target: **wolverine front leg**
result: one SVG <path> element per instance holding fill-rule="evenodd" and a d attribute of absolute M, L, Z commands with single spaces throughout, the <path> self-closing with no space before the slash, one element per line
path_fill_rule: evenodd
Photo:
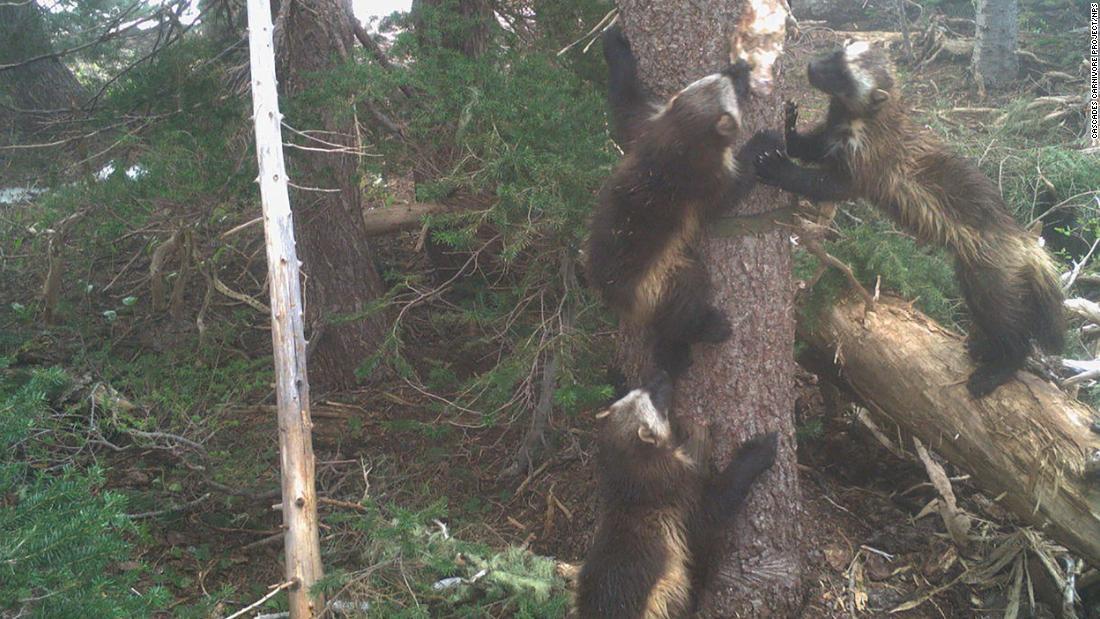
<path fill-rule="evenodd" d="M 797 132 L 798 105 L 792 101 L 786 101 L 785 108 L 784 134 L 786 145 L 786 151 L 792 157 L 809 162 L 816 162 L 824 159 L 828 151 L 827 135 L 828 131 L 827 125 L 823 123 L 809 132 L 804 134 Z"/>
<path fill-rule="evenodd" d="M 696 557 L 698 562 L 699 586 L 706 589 L 714 577 L 715 560 L 723 555 L 725 532 L 734 516 L 740 511 L 753 484 L 761 474 L 772 466 L 776 458 L 778 443 L 777 433 L 769 434 L 755 437 L 743 444 L 734 457 L 723 470 L 709 479 L 704 489 L 698 531 L 696 535 Z"/>
<path fill-rule="evenodd" d="M 786 191 L 817 201 L 843 201 L 851 198 L 853 194 L 851 178 L 839 170 L 827 168 L 807 168 L 794 163 L 785 153 L 774 151 L 759 156 L 755 163 L 758 177 L 761 183 L 776 186 Z"/>
<path fill-rule="evenodd" d="M 756 479 L 773 465 L 778 451 L 778 438 L 776 432 L 754 437 L 745 442 L 724 469 L 709 482 L 704 503 L 704 509 L 713 524 L 721 527 L 733 517 L 743 503 Z"/>
<path fill-rule="evenodd" d="M 715 202 L 716 210 L 735 210 L 753 190 L 757 181 L 755 170 L 755 161 L 761 154 L 783 148 L 783 137 L 775 130 L 764 130 L 756 133 L 740 148 L 735 157 L 735 167 L 722 195 L 721 199 Z"/>

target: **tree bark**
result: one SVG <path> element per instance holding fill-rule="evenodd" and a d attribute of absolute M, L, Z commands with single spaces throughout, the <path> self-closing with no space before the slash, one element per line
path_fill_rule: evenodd
<path fill-rule="evenodd" d="M 314 389 L 325 390 L 349 387 L 356 382 L 356 368 L 376 350 L 388 325 L 383 312 L 369 310 L 372 303 L 383 293 L 383 284 L 375 269 L 367 243 L 355 155 L 344 152 L 299 152 L 291 158 L 291 180 L 300 187 L 293 196 L 295 228 L 304 265 L 306 319 L 314 349 L 309 360 Z M 318 76 L 348 58 L 355 43 L 345 0 L 298 0 L 284 4 L 287 60 L 286 92 L 292 97 L 318 86 Z M 354 148 L 355 122 L 347 111 L 351 106 L 350 100 L 347 106 L 330 105 L 319 113 L 321 128 L 327 131 L 326 141 Z"/>
<path fill-rule="evenodd" d="M 1018 76 L 1019 64 L 1016 56 L 1018 33 L 1018 0 L 976 0 L 976 35 L 971 67 L 975 79 L 981 89 L 997 89 L 1005 87 L 1014 82 Z"/>
<path fill-rule="evenodd" d="M 962 337 L 945 329 L 897 299 L 881 299 L 862 325 L 863 303 L 852 297 L 825 311 L 811 326 L 800 325 L 800 336 L 824 358 L 834 360 L 843 377 L 875 413 L 918 438 L 949 461 L 970 473 L 983 490 L 1022 520 L 1034 526 L 1094 564 L 1100 564 L 1100 496 L 1084 475 L 1087 459 L 1100 449 L 1100 437 L 1088 429 L 1094 412 L 1042 379 L 1022 370 L 1017 377 L 980 401 L 971 399 L 964 385 L 971 368 Z"/>
<path fill-rule="evenodd" d="M 674 402 L 676 414 L 709 426 L 714 445 L 713 466 L 723 465 L 746 438 L 776 430 L 781 438 L 776 466 L 762 477 L 728 535 L 729 551 L 721 562 L 717 580 L 703 593 L 702 617 L 794 617 L 801 607 L 800 493 L 797 481 L 792 405 L 794 323 L 790 249 L 786 232 L 773 226 L 732 239 L 712 236 L 704 242 L 703 253 L 714 288 L 714 302 L 728 314 L 733 330 L 732 338 L 718 346 L 695 346 L 693 366 L 677 383 Z M 739 20 L 764 7 L 767 1 L 619 0 L 622 24 L 638 59 L 641 76 L 654 91 L 666 96 L 698 78 L 724 66 L 730 59 L 730 37 L 738 28 Z M 781 99 L 776 88 L 771 95 L 759 97 L 743 112 L 743 140 L 762 128 L 777 125 Z M 637 381 L 648 363 L 636 334 L 623 333 L 623 357 L 625 373 Z M 755 214 L 786 206 L 788 199 L 772 188 L 758 187 L 738 214 Z"/>
<path fill-rule="evenodd" d="M 16 124 L 25 130 L 33 130 L 52 115 L 40 116 L 43 112 L 76 109 L 87 96 L 87 92 L 58 57 L 47 57 L 24 64 L 17 64 L 26 60 L 53 53 L 52 43 L 38 5 L 32 0 L 25 2 L 0 2 L 0 65 L 18 65 L 0 71 L 0 97 L 7 99 L 6 103 L 15 108 L 18 115 Z"/>

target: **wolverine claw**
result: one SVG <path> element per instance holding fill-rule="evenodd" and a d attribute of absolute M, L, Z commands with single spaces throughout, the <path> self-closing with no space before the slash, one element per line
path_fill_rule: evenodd
<path fill-rule="evenodd" d="M 782 169 L 790 162 L 785 151 L 777 149 L 764 153 L 757 157 L 755 164 L 757 175 L 761 181 L 767 184 L 772 184 L 777 181 L 782 175 Z"/>
<path fill-rule="evenodd" d="M 762 130 L 753 135 L 740 151 L 737 158 L 742 161 L 754 162 L 761 155 L 775 149 L 780 148 L 784 145 L 784 138 L 777 131 L 771 130 Z"/>
<path fill-rule="evenodd" d="M 729 339 L 732 334 L 732 328 L 728 319 L 720 312 L 715 310 L 708 318 L 703 328 L 700 333 L 700 341 L 710 343 L 720 343 Z"/>
<path fill-rule="evenodd" d="M 793 101 L 788 100 L 785 104 L 785 126 L 786 134 L 789 135 L 796 133 L 796 129 L 798 114 L 798 105 Z"/>

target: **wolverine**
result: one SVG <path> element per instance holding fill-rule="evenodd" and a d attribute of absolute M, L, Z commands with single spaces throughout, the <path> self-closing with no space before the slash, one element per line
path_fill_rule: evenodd
<path fill-rule="evenodd" d="M 760 132 L 735 154 L 733 146 L 741 127 L 741 106 L 748 94 L 748 65 L 741 62 L 689 84 L 662 105 L 647 94 L 638 77 L 635 59 L 622 32 L 616 26 L 604 33 L 603 42 L 609 73 L 609 96 L 614 134 L 626 153 L 602 189 L 592 218 L 586 249 L 586 278 L 624 323 L 645 329 L 657 365 L 676 377 L 690 365 L 690 346 L 699 342 L 717 343 L 729 338 L 730 326 L 724 314 L 711 304 L 709 277 L 699 256 L 699 245 L 706 222 L 714 215 L 739 203 L 755 186 L 754 162 L 756 155 L 783 145 L 777 132 Z"/>
<path fill-rule="evenodd" d="M 933 133 L 915 124 L 900 98 L 892 68 L 884 51 L 863 41 L 848 42 L 839 50 L 817 58 L 808 65 L 809 83 L 831 97 L 825 121 L 807 133 L 797 131 L 797 107 L 788 101 L 785 122 L 786 152 L 768 151 L 755 159 L 759 180 L 817 201 L 838 201 L 861 198 L 873 204 L 921 242 L 945 247 L 954 255 L 956 275 L 971 317 L 967 349 L 976 366 L 966 381 L 971 396 L 982 398 L 1010 379 L 1024 365 L 1034 340 L 1047 353 L 1061 353 L 1064 335 L 1063 296 L 1052 258 L 1009 212 L 996 185 L 971 161 L 950 151 Z M 812 166 L 798 165 L 792 158 Z"/>
<path fill-rule="evenodd" d="M 691 616 L 722 548 L 722 534 L 743 504 L 755 480 L 774 463 L 778 440 L 774 433 L 748 440 L 722 472 L 711 474 L 707 461 L 710 444 L 705 430 L 670 415 L 672 384 L 668 374 L 660 371 L 643 386 L 635 389 L 598 415 L 603 421 L 598 435 L 597 474 L 601 506 L 600 522 L 578 578 L 576 616 L 580 619 L 678 619 Z"/>

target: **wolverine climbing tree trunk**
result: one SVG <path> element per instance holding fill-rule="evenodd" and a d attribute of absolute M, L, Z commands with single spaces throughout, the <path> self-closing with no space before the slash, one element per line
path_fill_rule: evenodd
<path fill-rule="evenodd" d="M 800 500 L 795 463 L 792 409 L 794 323 L 790 249 L 786 233 L 766 216 L 723 223 L 722 229 L 740 231 L 726 237 L 710 233 L 702 252 L 713 283 L 715 304 L 726 312 L 733 329 L 732 338 L 719 346 L 695 346 L 693 365 L 677 385 L 674 407 L 678 414 L 708 425 L 714 442 L 714 465 L 726 463 L 742 441 L 763 432 L 778 431 L 781 448 L 775 467 L 761 478 L 729 534 L 729 551 L 721 563 L 717 581 L 703 593 L 702 617 L 794 617 L 801 606 L 799 511 Z M 742 142 L 759 129 L 777 126 L 781 99 L 777 85 L 769 82 L 776 45 L 782 45 L 786 13 L 783 0 L 665 0 L 618 0 L 623 28 L 638 59 L 642 79 L 656 92 L 666 96 L 690 82 L 725 65 L 730 59 L 731 37 L 740 33 L 743 49 L 756 60 L 753 83 L 758 95 L 743 110 Z M 736 214 L 745 217 L 785 207 L 788 199 L 775 190 L 759 186 Z M 637 379 L 644 365 L 636 336 L 624 334 L 624 367 Z"/>
<path fill-rule="evenodd" d="M 316 106 L 294 105 L 296 97 L 320 87 L 321 74 L 349 58 L 354 45 L 354 35 L 345 0 L 297 0 L 283 3 L 284 16 L 280 17 L 286 49 L 286 91 L 290 96 L 292 111 L 287 120 L 297 129 L 324 130 L 324 141 L 305 144 L 311 150 L 290 150 L 290 181 L 298 188 L 293 197 L 295 231 L 304 265 L 306 322 L 310 332 L 309 372 L 314 390 L 327 390 L 349 386 L 356 381 L 356 369 L 376 350 L 385 329 L 385 317 L 370 307 L 382 294 L 382 285 L 368 248 L 358 181 L 353 102 L 328 101 Z"/>

